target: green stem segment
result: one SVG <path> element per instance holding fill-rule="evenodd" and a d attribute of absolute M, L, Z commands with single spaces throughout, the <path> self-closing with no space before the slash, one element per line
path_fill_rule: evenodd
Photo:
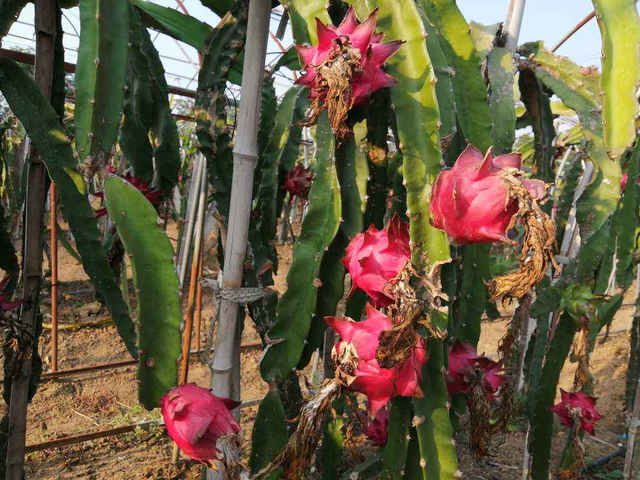
<path fill-rule="evenodd" d="M 120 177 L 110 176 L 104 182 L 105 204 L 131 262 L 134 286 L 137 293 L 137 312 L 139 356 L 138 378 L 140 403 L 150 410 L 160 406 L 160 398 L 177 384 L 178 362 L 181 351 L 181 336 L 180 329 L 181 317 L 178 276 L 173 261 L 174 252 L 169 239 L 159 226 L 156 210 L 140 191 Z"/>
<path fill-rule="evenodd" d="M 605 148 L 612 159 L 617 159 L 632 145 L 636 137 L 636 123 L 638 116 L 638 103 L 636 91 L 640 82 L 640 17 L 638 13 L 636 0 L 593 0 L 597 19 L 602 39 L 602 74 L 600 80 L 601 95 L 603 96 L 603 120 Z"/>

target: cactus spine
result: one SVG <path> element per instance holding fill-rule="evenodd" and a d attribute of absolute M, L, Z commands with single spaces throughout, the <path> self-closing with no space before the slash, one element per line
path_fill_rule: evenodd
<path fill-rule="evenodd" d="M 88 173 L 91 174 L 97 167 L 105 165 L 111 153 L 112 146 L 116 140 L 122 111 L 127 64 L 129 33 L 129 2 L 125 0 L 114 0 L 107 2 L 99 0 L 89 0 L 81 2 L 80 13 L 82 40 L 79 47 L 76 75 L 76 103 L 75 118 L 76 148 L 82 162 L 89 157 Z"/>

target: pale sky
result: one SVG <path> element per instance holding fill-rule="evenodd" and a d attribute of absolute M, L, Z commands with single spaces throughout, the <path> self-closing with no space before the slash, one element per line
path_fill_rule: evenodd
<path fill-rule="evenodd" d="M 527 41 L 544 40 L 550 48 L 593 9 L 591 0 L 529 0 L 524 15 L 520 39 L 520 43 Z M 152 36 L 162 57 L 169 84 L 194 89 L 196 85 L 197 57 L 195 49 L 186 45 L 179 45 L 172 39 L 154 32 Z M 600 39 L 596 21 L 592 20 L 568 41 L 558 52 L 583 65 L 600 64 Z M 504 20 L 509 0 L 458 0 L 458 5 L 467 19 L 486 24 L 493 24 Z M 12 27 L 9 34 L 3 41 L 3 48 L 33 48 L 33 5 L 29 4 L 22 13 L 17 24 Z M 75 63 L 77 56 L 78 38 L 75 33 L 79 30 L 78 9 L 66 10 L 63 25 L 65 32 L 66 61 Z M 218 18 L 197 0 L 183 0 L 190 14 L 212 26 L 216 25 Z M 278 77 L 276 85 L 280 95 L 291 85 L 291 72 L 284 72 L 288 78 Z M 279 50 L 276 44 L 270 39 L 267 59 L 268 63 L 277 59 Z M 175 0 L 155 0 L 155 3 L 174 8 L 178 8 Z M 277 13 L 272 15 L 271 31 L 275 33 L 279 21 Z M 284 46 L 291 45 L 292 39 L 289 29 L 283 41 Z"/>

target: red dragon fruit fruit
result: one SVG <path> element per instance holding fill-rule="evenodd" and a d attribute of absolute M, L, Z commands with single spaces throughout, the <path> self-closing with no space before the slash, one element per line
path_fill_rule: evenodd
<path fill-rule="evenodd" d="M 389 415 L 388 407 L 384 407 L 378 411 L 374 419 L 370 422 L 365 431 L 366 436 L 377 446 L 380 447 L 384 446 L 387 442 L 388 437 Z"/>
<path fill-rule="evenodd" d="M 303 199 L 307 199 L 313 177 L 311 172 L 311 168 L 306 168 L 301 164 L 297 164 L 296 166 L 289 170 L 282 188 L 287 191 L 290 195 L 292 197 L 296 196 Z"/>
<path fill-rule="evenodd" d="M 483 242 L 509 241 L 507 229 L 518 210 L 518 200 L 510 195 L 502 177 L 510 172 L 521 168 L 521 156 L 516 153 L 494 156 L 489 151 L 484 159 L 482 153 L 470 145 L 458 158 L 453 168 L 441 172 L 434 185 L 431 196 L 430 210 L 432 226 L 445 231 L 456 245 Z M 544 197 L 546 190 L 544 182 L 536 180 L 523 180 L 522 185 L 536 200 Z"/>
<path fill-rule="evenodd" d="M 6 276 L 0 283 L 0 324 L 5 320 L 4 312 L 17 308 L 24 303 L 24 300 L 14 301 L 10 301 L 12 294 L 12 292 L 3 293 L 9 281 L 10 276 Z"/>
<path fill-rule="evenodd" d="M 141 179 L 141 177 L 135 177 L 129 172 L 125 174 L 124 179 L 132 185 L 142 193 L 143 193 L 147 200 L 155 206 L 161 204 L 161 198 L 165 191 L 157 190 L 151 186 L 151 182 L 146 182 Z M 106 208 L 102 208 L 96 211 L 95 216 L 96 219 L 104 216 L 108 213 Z M 115 170 L 112 166 L 108 166 L 107 171 L 112 174 L 115 174 Z M 98 192 L 94 195 L 99 198 L 104 198 L 103 192 Z"/>
<path fill-rule="evenodd" d="M 621 191 L 623 194 L 625 191 L 628 180 L 628 173 L 626 172 L 622 175 L 620 183 Z"/>
<path fill-rule="evenodd" d="M 570 429 L 574 424 L 574 418 L 578 417 L 580 420 L 579 431 L 585 431 L 592 435 L 595 434 L 594 426 L 596 422 L 602 418 L 596 407 L 596 398 L 589 396 L 581 391 L 574 393 L 567 392 L 561 389 L 561 402 L 553 407 L 549 407 L 550 410 L 557 414 L 562 424 Z"/>
<path fill-rule="evenodd" d="M 361 289 L 370 296 L 376 308 L 390 305 L 393 301 L 385 290 L 386 283 L 395 277 L 410 259 L 409 234 L 408 227 L 396 214 L 391 220 L 387 229 L 379 230 L 372 225 L 368 230 L 353 237 L 346 250 L 346 256 L 341 260 L 351 276 L 352 285 L 350 295 L 357 289 Z"/>
<path fill-rule="evenodd" d="M 379 334 L 391 327 L 391 320 L 368 303 L 366 307 L 367 320 L 356 322 L 349 318 L 326 317 L 325 320 L 331 328 L 341 336 L 341 341 L 334 346 L 332 356 L 336 365 L 338 380 L 351 390 L 365 394 L 369 401 L 369 412 L 373 417 L 396 395 L 402 396 L 423 397 L 420 386 L 421 370 L 427 359 L 425 347 L 422 339 L 418 340 L 414 349 L 403 363 L 392 369 L 382 369 L 376 359 L 376 353 L 379 343 Z"/>
<path fill-rule="evenodd" d="M 239 402 L 216 396 L 208 390 L 191 383 L 171 389 L 161 400 L 161 410 L 169 436 L 173 439 L 182 451 L 191 458 L 205 462 L 218 459 L 217 444 L 218 439 L 225 436 L 238 434 L 242 430 L 229 411 L 239 407 Z"/>
<path fill-rule="evenodd" d="M 308 125 L 314 123 L 317 117 L 322 111 L 327 110 L 334 133 L 341 139 L 351 133 L 346 124 L 346 117 L 351 106 L 364 102 L 369 95 L 378 90 L 395 84 L 396 80 L 385 72 L 380 66 L 401 47 L 403 41 L 382 42 L 384 34 L 375 32 L 377 21 L 377 9 L 372 12 L 364 22 L 359 22 L 354 10 L 350 8 L 340 26 L 326 25 L 320 20 L 316 18 L 318 44 L 314 46 L 295 45 L 303 66 L 304 74 L 295 82 L 309 88 L 312 101 L 311 112 L 307 120 Z"/>
<path fill-rule="evenodd" d="M 502 365 L 478 354 L 475 349 L 470 343 L 462 341 L 457 341 L 449 348 L 448 362 L 449 360 L 448 370 L 445 377 L 449 394 L 464 393 L 470 393 L 472 389 L 478 370 L 482 372 L 482 386 L 487 395 L 493 397 L 508 379 L 503 373 L 503 369 Z"/>

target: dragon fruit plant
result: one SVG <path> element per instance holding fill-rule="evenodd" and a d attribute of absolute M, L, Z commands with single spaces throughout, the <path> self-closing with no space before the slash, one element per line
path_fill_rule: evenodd
<path fill-rule="evenodd" d="M 520 398 L 529 425 L 525 474 L 534 480 L 549 479 L 554 413 L 571 432 L 561 471 L 563 478 L 576 478 L 583 466 L 582 434 L 592 432 L 599 418 L 589 361 L 595 338 L 623 301 L 607 289 L 614 279 L 624 291 L 632 285 L 636 260 L 632 255 L 639 208 L 640 145 L 637 141 L 640 23 L 635 2 L 592 0 L 603 40 L 602 70 L 581 67 L 534 42 L 508 49 L 504 35 L 495 36 L 468 24 L 453 0 L 285 0 L 296 49 L 269 67 L 263 79 L 255 176 L 243 286 L 262 292 L 273 284 L 278 261 L 274 240 L 285 196 L 306 198 L 307 206 L 283 292 L 246 304 L 264 346 L 259 372 L 270 389 L 254 421 L 249 465 L 255 478 L 303 479 L 317 458 L 326 478 L 355 477 L 366 467 L 386 478 L 401 478 L 406 473 L 429 480 L 459 479 L 454 429 L 466 427 L 474 455 L 488 455 L 494 434 L 506 432 L 512 402 Z M 180 304 L 171 243 L 158 229 L 156 205 L 176 184 L 181 168 L 180 143 L 160 57 L 147 30 L 148 20 L 197 49 L 202 57 L 194 110 L 198 148 L 206 159 L 208 179 L 220 222 L 229 224 L 234 135 L 228 130 L 227 82 L 237 82 L 247 35 L 249 1 L 207 2 L 223 20 L 215 27 L 151 2 L 112 1 L 110 15 L 96 15 L 91 2 L 80 2 L 81 38 L 76 81 L 75 142 L 68 138 L 55 110 L 26 72 L 9 58 L 0 57 L 0 91 L 36 146 L 59 193 L 61 207 L 88 273 L 105 302 L 131 355 L 140 360 L 142 403 L 151 408 L 161 405 L 169 434 L 194 460 L 224 463 L 228 477 L 249 475 L 238 461 L 240 427 L 229 411 L 237 405 L 191 383 L 174 389 L 180 345 Z M 106 174 L 105 199 L 128 250 L 146 247 L 132 257 L 139 281 L 137 325 L 132 321 L 96 222 L 106 210 L 92 211 L 86 183 L 104 175 L 116 151 L 122 151 L 132 171 L 123 180 Z M 520 304 L 494 360 L 478 354 L 482 315 L 493 302 Z M 341 459 L 346 443 L 343 413 L 358 411 L 367 418 L 367 433 L 379 451 L 347 473 Z M 581 122 L 566 156 L 559 155 L 550 97 L 552 92 Z M 322 345 L 327 378 L 304 399 L 297 379 Z M 554 407 L 561 367 L 570 356 L 578 361 L 573 389 Z M 505 275 L 491 276 L 492 250 L 516 250 L 518 267 Z M 296 84 L 278 102 L 273 76 L 281 66 L 300 71 Z M 304 127 L 310 125 L 316 152 L 311 170 L 298 164 Z M 532 125 L 533 148 L 516 141 L 516 126 Z M 1 292 L 0 315 L 19 305 Z M 523 319 L 535 319 L 536 334 L 525 340 Z M 148 265 L 162 266 L 163 275 L 142 275 Z M 514 358 L 526 358 L 526 368 L 515 372 Z M 13 19 L 14 14 L 0 4 L 0 19 Z M 527 114 L 517 119 L 515 104 L 521 101 Z M 515 396 L 516 378 L 522 379 L 522 396 Z M 169 302 L 159 316 L 158 297 Z"/>
<path fill-rule="evenodd" d="M 533 166 L 524 167 L 521 155 L 513 151 L 516 119 L 512 95 L 519 90 L 533 122 L 537 145 L 550 145 L 538 105 L 545 105 L 540 84 L 554 91 L 589 127 L 590 148 L 585 153 L 596 166 L 600 181 L 592 184 L 577 205 L 588 237 L 599 233 L 613 213 L 620 191 L 619 164 L 603 160 L 602 123 L 599 113 L 598 78 L 537 45 L 525 45 L 522 58 L 497 43 L 480 51 L 453 0 L 347 2 L 349 9 L 331 8 L 331 19 L 322 1 L 286 0 L 303 73 L 297 83 L 305 87 L 312 105 L 304 121 L 317 125 L 317 174 L 309 193 L 309 210 L 287 279 L 288 290 L 278 303 L 276 323 L 268 330 L 269 345 L 260 368 L 267 382 L 284 381 L 292 370 L 304 367 L 317 345 L 321 345 L 325 321 L 339 337 L 323 351 L 333 359 L 333 372 L 299 413 L 300 425 L 279 453 L 262 462 L 261 476 L 282 468 L 285 478 L 296 478 L 306 467 L 293 459 L 312 455 L 321 435 L 321 424 L 335 399 L 348 389 L 365 395 L 371 418 L 386 404 L 390 412 L 387 447 L 411 453 L 397 465 L 385 458 L 380 466 L 383 476 L 398 478 L 405 468 L 414 468 L 428 479 L 450 479 L 460 475 L 452 445 L 451 403 L 461 400 L 471 444 L 476 456 L 487 455 L 493 434 L 506 431 L 514 395 L 511 360 L 519 348 L 521 320 L 512 322 L 494 361 L 478 354 L 475 347 L 480 334 L 480 316 L 489 300 L 516 301 L 531 309 L 528 299 L 547 275 L 561 276 L 556 256 L 565 225 L 546 214 L 553 208 L 560 213 L 576 187 L 561 192 L 560 206 L 546 196 L 557 164 L 554 149 L 536 150 Z M 567 355 L 571 341 L 556 332 L 554 337 L 541 332 L 535 342 L 555 342 L 552 351 L 540 343 L 525 384 L 527 411 L 533 430 L 540 427 L 535 415 L 548 415 L 558 383 L 553 370 Z M 519 266 L 513 272 L 490 278 L 490 244 L 503 244 L 518 251 Z M 583 250 L 561 278 L 587 280 L 606 253 L 599 247 Z M 549 461 L 544 459 L 550 433 L 538 429 L 531 473 L 536 480 L 546 480 Z M 535 306 L 535 312 L 558 309 L 558 294 L 542 292 Z M 347 273 L 350 287 L 344 316 L 335 315 Z M 324 434 L 323 451 L 341 451 L 335 435 Z M 387 133 L 393 130 L 397 152 L 392 160 L 387 154 Z M 370 171 L 360 178 L 357 164 L 363 152 Z M 396 375 L 410 364 L 411 382 L 407 384 Z M 414 419 L 415 434 L 398 426 L 404 419 Z M 330 431 L 339 430 L 339 417 L 329 415 Z M 366 135 L 353 126 L 364 116 Z M 520 90 L 515 89 L 513 72 L 520 71 Z M 388 207 L 384 215 L 372 210 L 383 203 Z M 323 469 L 340 473 L 331 461 Z M 379 190 L 394 196 L 380 201 Z M 284 406 L 288 395 L 282 391 L 280 398 Z M 379 166 L 390 165 L 383 176 Z"/>

